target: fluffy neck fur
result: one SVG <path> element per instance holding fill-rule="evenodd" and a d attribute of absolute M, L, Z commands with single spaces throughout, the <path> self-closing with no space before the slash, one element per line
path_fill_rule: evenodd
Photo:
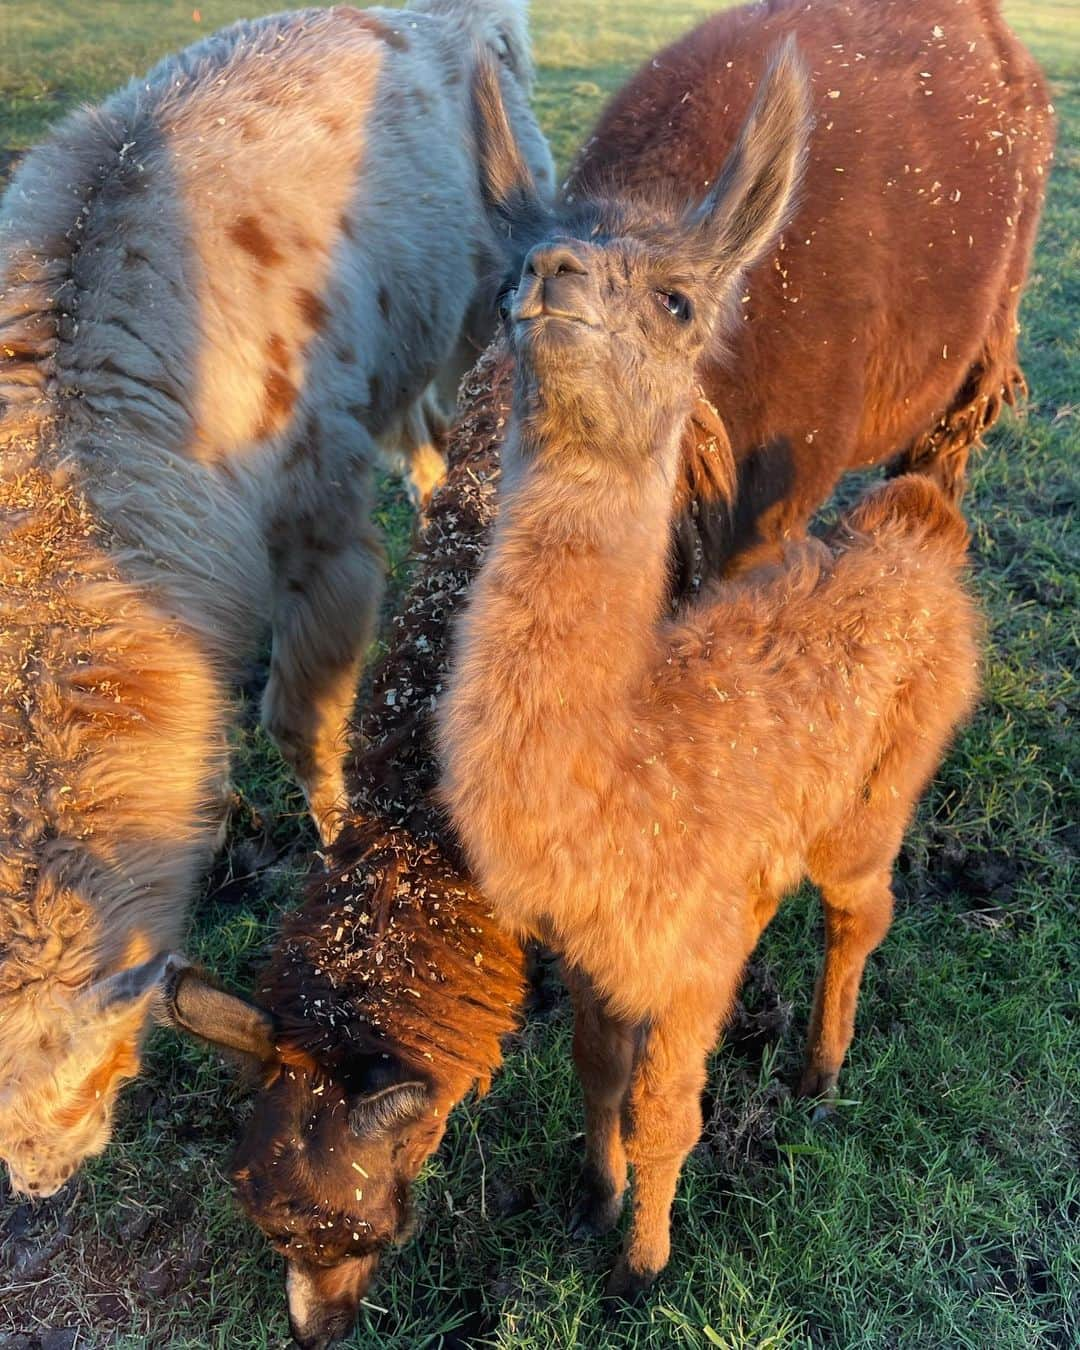
<path fill-rule="evenodd" d="M 592 720 L 604 737 L 619 736 L 622 707 L 613 722 L 609 714 L 639 683 L 655 657 L 655 627 L 666 607 L 669 590 L 669 543 L 680 435 L 690 395 L 632 424 L 605 427 L 572 397 L 546 399 L 520 374 L 505 452 L 500 512 L 491 550 L 464 624 L 463 652 L 476 647 L 500 652 L 495 677 L 503 687 L 490 711 L 508 710 L 498 732 L 504 744 L 536 745 L 537 733 L 548 729 L 557 745 L 559 722 Z"/>
<path fill-rule="evenodd" d="M 521 934 L 559 942 L 534 894 L 507 904 L 497 841 L 517 835 L 535 860 L 542 858 L 553 890 L 572 884 L 577 862 L 560 831 L 569 818 L 584 832 L 609 829 L 602 806 L 649 759 L 668 710 L 651 707 L 648 693 L 662 658 L 661 646 L 669 589 L 669 543 L 681 427 L 689 398 L 630 427 L 613 427 L 605 435 L 572 413 L 572 399 L 546 402 L 535 395 L 519 368 L 514 414 L 504 455 L 502 497 L 492 545 L 475 584 L 459 631 L 441 729 L 444 775 L 441 795 L 459 821 L 467 817 L 479 826 L 467 841 L 470 861 L 498 903 L 499 918 Z M 484 840 L 495 846 L 490 858 L 484 853 Z"/>

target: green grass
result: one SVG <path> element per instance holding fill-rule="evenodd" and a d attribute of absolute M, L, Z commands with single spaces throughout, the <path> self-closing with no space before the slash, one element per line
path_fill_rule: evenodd
<path fill-rule="evenodd" d="M 870 964 L 845 1083 L 851 1098 L 832 1125 L 815 1128 L 791 1095 L 820 943 L 819 920 L 809 896 L 792 900 L 764 938 L 744 993 L 745 1013 L 714 1060 L 706 1136 L 689 1162 L 676 1205 L 673 1261 L 653 1301 L 614 1324 L 603 1321 L 597 1298 L 613 1245 L 572 1243 L 566 1235 L 580 1131 L 565 1003 L 525 1026 L 491 1095 L 460 1110 L 423 1184 L 418 1238 L 389 1261 L 355 1345 L 395 1350 L 488 1345 L 523 1350 L 580 1347 L 1071 1347 L 1080 1344 L 1080 1080 L 1076 761 L 1078 558 L 1076 519 L 1080 444 L 1080 12 L 1065 0 L 1007 6 L 1051 76 L 1062 121 L 1057 165 L 1024 315 L 1023 360 L 1034 392 L 1025 420 L 1006 419 L 976 462 L 967 509 L 975 529 L 975 580 L 988 612 L 991 639 L 984 701 L 921 809 L 902 862 L 897 924 Z M 212 1056 L 161 1033 L 153 1040 L 147 1074 L 124 1095 L 116 1143 L 62 1200 L 35 1208 L 5 1204 L 0 1278 L 0 1344 L 29 1350 L 48 1329 L 78 1329 L 78 1345 L 247 1348 L 286 1342 L 277 1264 L 232 1209 L 222 1171 L 247 1101 Z M 0 9 L 0 147 L 25 148 L 72 101 L 97 97 L 162 53 L 254 7 L 208 0 L 196 26 L 189 2 L 4 0 Z M 261 959 L 281 908 L 296 895 L 311 836 L 298 799 L 254 723 L 249 699 L 237 737 L 239 802 L 231 843 L 196 909 L 192 949 L 242 984 Z M 713 7 L 704 0 L 665 5 L 638 0 L 534 0 L 542 119 L 563 164 L 609 92 L 643 56 Z M 409 533 L 399 494 L 387 491 L 383 511 L 400 571 Z"/>

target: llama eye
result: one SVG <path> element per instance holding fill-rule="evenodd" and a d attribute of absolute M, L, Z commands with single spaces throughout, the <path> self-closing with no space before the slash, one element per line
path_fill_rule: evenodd
<path fill-rule="evenodd" d="M 513 298 L 516 288 L 511 286 L 501 290 L 496 299 L 495 306 L 499 318 L 505 321 L 510 318 Z"/>
<path fill-rule="evenodd" d="M 690 301 L 681 293 L 672 291 L 656 290 L 655 295 L 657 300 L 665 310 L 677 319 L 683 322 L 689 320 L 691 313 Z"/>

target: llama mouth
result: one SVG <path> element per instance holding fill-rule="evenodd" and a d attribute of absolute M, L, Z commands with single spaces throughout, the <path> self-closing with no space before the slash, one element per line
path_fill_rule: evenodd
<path fill-rule="evenodd" d="M 601 326 L 579 315 L 567 313 L 554 313 L 547 311 L 539 314 L 517 318 L 515 326 L 519 339 L 535 341 L 542 337 L 551 342 L 560 343 L 574 340 L 579 335 L 596 330 Z"/>

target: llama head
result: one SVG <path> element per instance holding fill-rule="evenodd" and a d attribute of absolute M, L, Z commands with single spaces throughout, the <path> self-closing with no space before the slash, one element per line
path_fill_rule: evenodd
<path fill-rule="evenodd" d="M 510 71 L 527 92 L 531 91 L 534 73 L 528 27 L 528 0 L 410 0 L 405 7 L 409 11 L 429 13 L 452 18 L 456 26 L 470 35 Z"/>
<path fill-rule="evenodd" d="M 163 953 L 70 993 L 44 981 L 25 992 L 14 1015 L 5 1020 L 3 1053 L 0 1057 L 0 1155 L 7 1164 L 13 1190 L 29 1196 L 46 1197 L 58 1191 L 86 1159 L 100 1153 L 109 1140 L 116 1097 L 121 1083 L 139 1072 L 139 1042 L 168 967 L 169 957 Z"/>
<path fill-rule="evenodd" d="M 528 0 L 410 0 L 406 9 L 445 16 L 474 41 L 481 60 L 489 64 L 499 86 L 509 126 L 521 156 L 542 196 L 549 199 L 555 185 L 555 171 L 550 149 L 530 107 L 534 71 L 528 21 Z"/>
<path fill-rule="evenodd" d="M 482 194 L 503 246 L 504 278 L 498 305 L 518 367 L 518 410 L 545 419 L 549 440 L 555 423 L 578 445 L 623 443 L 627 453 L 652 445 L 685 414 L 697 359 L 722 331 L 742 275 L 773 242 L 792 211 L 809 130 L 806 75 L 791 39 L 775 55 L 732 152 L 704 199 L 689 204 L 660 200 L 596 199 L 549 208 L 543 204 L 514 140 L 490 65 L 481 64 L 474 82 L 474 116 L 480 153 Z"/>
<path fill-rule="evenodd" d="M 286 1261 L 286 1291 L 291 1333 L 304 1350 L 319 1350 L 350 1331 L 385 1248 L 408 1237 L 412 1222 L 410 1191 L 424 1162 L 438 1146 L 445 1128 L 446 1108 L 439 1109 L 426 1083 L 396 1057 L 378 1053 L 353 1055 L 343 1068 L 328 1067 L 282 1043 L 278 1024 L 270 1013 L 210 984 L 190 970 L 181 972 L 167 993 L 171 1020 L 181 1029 L 251 1061 L 262 1080 L 253 1115 L 233 1159 L 232 1179 L 239 1204 Z"/>

